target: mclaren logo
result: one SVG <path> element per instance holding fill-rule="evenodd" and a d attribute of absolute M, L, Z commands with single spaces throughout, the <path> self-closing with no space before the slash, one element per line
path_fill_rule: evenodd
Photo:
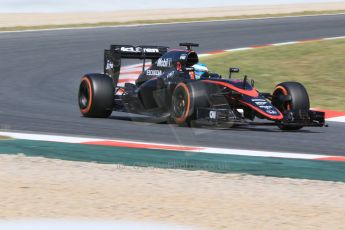
<path fill-rule="evenodd" d="M 159 49 L 155 48 L 150 48 L 134 47 L 121 47 L 121 51 L 123 52 L 138 53 L 144 52 L 145 53 L 159 53 Z"/>

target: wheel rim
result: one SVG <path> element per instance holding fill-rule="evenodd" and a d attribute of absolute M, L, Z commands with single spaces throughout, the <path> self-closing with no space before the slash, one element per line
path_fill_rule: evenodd
<path fill-rule="evenodd" d="M 187 121 L 190 115 L 191 103 L 191 96 L 189 90 L 189 88 L 185 83 L 181 82 L 181 83 L 177 85 L 174 91 L 172 99 L 172 115 L 174 119 L 177 124 L 185 124 Z"/>
<path fill-rule="evenodd" d="M 285 102 L 285 103 L 278 100 L 276 100 L 271 103 L 277 108 L 277 109 L 283 113 L 285 112 L 283 111 L 289 111 L 292 109 L 292 105 L 291 102 Z M 298 130 L 302 128 L 304 126 L 296 125 L 283 125 L 278 123 L 278 127 L 283 130 L 287 131 L 294 130 Z M 273 94 L 274 97 L 278 97 L 281 95 L 289 95 L 287 89 L 281 86 L 278 86 L 275 90 Z"/>
<path fill-rule="evenodd" d="M 90 105 L 91 97 L 90 87 L 87 81 L 87 80 L 83 79 L 80 85 L 79 96 L 79 106 L 82 112 L 88 112 L 85 110 L 89 110 Z"/>
<path fill-rule="evenodd" d="M 272 104 L 280 111 L 283 112 L 287 110 L 291 110 L 291 103 L 287 102 L 279 102 L 281 101 L 277 100 L 278 99 L 274 100 Z M 280 86 L 278 86 L 275 90 L 273 94 L 273 96 L 277 98 L 278 97 L 282 95 L 283 95 L 287 96 L 288 94 L 287 90 L 284 88 Z"/>
<path fill-rule="evenodd" d="M 187 106 L 187 98 L 184 91 L 183 90 L 179 90 L 176 92 L 176 96 L 174 97 L 173 108 L 175 116 L 175 117 L 180 118 L 184 117 L 187 109 L 186 104 Z"/>

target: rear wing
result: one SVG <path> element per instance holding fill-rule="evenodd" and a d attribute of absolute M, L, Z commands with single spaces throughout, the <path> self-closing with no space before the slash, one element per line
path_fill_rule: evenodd
<path fill-rule="evenodd" d="M 121 66 L 121 59 L 138 59 L 143 60 L 143 70 L 144 68 L 146 59 L 151 59 L 152 63 L 159 59 L 160 57 L 168 51 L 169 47 L 159 46 L 143 46 L 121 45 L 111 45 L 110 49 L 104 51 L 104 73 L 111 77 L 113 80 L 114 86 L 116 87 L 118 82 Z"/>
<path fill-rule="evenodd" d="M 111 53 L 119 53 L 121 56 L 121 58 L 132 59 L 157 59 L 159 58 L 168 51 L 168 47 L 156 46 L 140 46 L 120 45 L 111 45 L 110 49 Z"/>

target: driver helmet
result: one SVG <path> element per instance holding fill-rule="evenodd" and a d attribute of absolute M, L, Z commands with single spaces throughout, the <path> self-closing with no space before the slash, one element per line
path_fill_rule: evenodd
<path fill-rule="evenodd" d="M 204 74 L 208 74 L 208 69 L 206 65 L 202 63 L 200 63 L 193 65 L 193 66 L 195 74 L 195 79 L 200 79 Z"/>

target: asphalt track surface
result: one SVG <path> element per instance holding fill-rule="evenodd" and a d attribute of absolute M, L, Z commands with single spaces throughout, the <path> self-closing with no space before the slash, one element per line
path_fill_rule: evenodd
<path fill-rule="evenodd" d="M 345 155 L 345 123 L 331 123 L 329 128 L 306 128 L 299 132 L 281 132 L 277 127 L 253 127 L 222 130 L 176 127 L 176 125 L 160 124 L 141 118 L 131 122 L 128 115 L 114 112 L 110 119 L 90 119 L 81 117 L 77 103 L 77 91 L 82 74 L 101 71 L 103 59 L 103 49 L 107 47 L 112 43 L 165 45 L 176 47 L 180 41 L 190 41 L 200 43 L 201 47 L 197 51 L 201 53 L 210 51 L 295 40 L 340 36 L 345 35 L 345 14 L 334 16 L 324 16 L 215 22 L 109 28 L 101 28 L 78 30 L 67 30 L 13 33 L 0 33 L 0 129 L 55 133 L 82 136 L 93 136 L 188 145 L 251 149 L 311 153 L 316 154 Z"/>

